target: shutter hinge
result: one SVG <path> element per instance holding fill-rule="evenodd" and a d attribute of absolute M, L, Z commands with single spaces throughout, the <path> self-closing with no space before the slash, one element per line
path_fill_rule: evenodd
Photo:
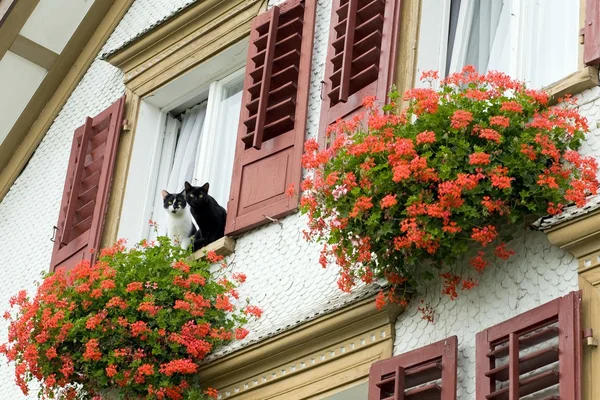
<path fill-rule="evenodd" d="M 579 32 L 579 44 L 583 45 L 584 44 L 585 32 L 585 28 L 581 28 Z"/>
<path fill-rule="evenodd" d="M 283 223 L 277 219 L 270 217 L 264 214 L 263 215 L 265 218 L 266 219 L 272 222 L 272 223 L 280 225 L 282 227 L 283 227 Z"/>
<path fill-rule="evenodd" d="M 594 338 L 593 332 L 593 328 L 585 328 L 583 332 L 583 339 L 585 340 L 585 344 L 588 346 L 593 347 L 598 347 L 598 340 Z"/>
<path fill-rule="evenodd" d="M 58 230 L 58 227 L 57 226 L 53 226 L 53 234 L 51 239 L 50 240 L 51 242 L 55 242 L 56 238 L 56 234 Z"/>
<path fill-rule="evenodd" d="M 122 131 L 124 131 L 125 132 L 130 130 L 130 128 L 129 121 L 126 119 L 124 119 L 122 123 Z"/>

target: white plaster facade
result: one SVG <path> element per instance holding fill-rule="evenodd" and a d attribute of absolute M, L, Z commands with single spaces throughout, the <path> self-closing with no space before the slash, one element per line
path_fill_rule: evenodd
<path fill-rule="evenodd" d="M 8 299 L 22 288 L 32 290 L 42 271 L 47 270 L 52 250 L 52 228 L 57 220 L 73 132 L 88 115 L 96 115 L 124 93 L 121 71 L 98 58 L 93 63 L 60 113 L 24 170 L 0 205 L 0 272 L 4 278 L 0 282 L 0 310 L 8 306 Z M 439 288 L 433 287 L 420 297 L 432 302 L 438 319 L 433 325 L 422 319 L 415 302 L 397 319 L 394 355 L 456 334 L 459 338 L 459 400 L 474 399 L 474 334 L 482 329 L 525 311 L 577 288 L 577 264 L 573 257 L 550 245 L 544 235 L 538 232 L 521 232 L 512 244 L 517 253 L 514 258 L 488 270 L 480 279 L 480 285 L 455 301 L 439 297 Z M 318 248 L 302 239 L 303 218 L 297 214 L 281 220 L 281 225 L 271 224 L 255 229 L 238 238 L 235 254 L 229 257 L 232 270 L 241 269 L 249 278 L 240 291 L 240 299 L 248 297 L 265 310 L 263 318 L 247 327 L 252 333 L 242 342 L 235 343 L 215 353 L 214 358 L 277 333 L 376 292 L 378 287 L 361 287 L 352 295 L 342 295 L 336 287 L 336 267 L 322 269 L 318 263 Z M 187 5 L 194 0 L 136 0 L 102 50 L 101 54 L 118 47 Z M 320 107 L 320 83 L 323 78 L 329 27 L 331 0 L 318 0 L 307 131 L 307 137 L 315 137 L 318 130 Z M 583 92 L 579 97 L 582 112 L 588 117 L 592 131 L 582 152 L 600 158 L 600 87 Z M 0 368 L 0 400 L 24 398 L 13 382 L 13 369 L 2 361 Z M 0 342 L 6 339 L 6 324 L 3 319 L 0 323 Z M 269 1 L 270 6 L 281 1 Z"/>

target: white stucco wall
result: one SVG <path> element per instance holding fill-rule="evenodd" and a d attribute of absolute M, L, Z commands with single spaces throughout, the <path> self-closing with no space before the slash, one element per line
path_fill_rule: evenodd
<path fill-rule="evenodd" d="M 34 289 L 33 281 L 48 267 L 52 250 L 52 228 L 57 219 L 73 131 L 83 122 L 85 116 L 94 115 L 109 105 L 124 92 L 121 72 L 102 60 L 96 59 L 61 112 L 24 170 L 0 205 L 0 272 L 4 278 L 0 282 L 0 311 L 7 307 L 9 298 L 21 288 Z M 426 324 L 412 307 L 400 317 L 397 324 L 396 354 L 454 334 L 459 335 L 461 358 L 461 399 L 473 399 L 472 369 L 474 332 L 570 291 L 576 287 L 575 262 L 572 257 L 550 246 L 541 233 L 529 233 L 515 245 L 519 256 L 482 276 L 480 286 L 453 303 L 443 298 L 436 307 L 439 317 L 437 324 Z M 216 354 L 228 352 L 276 333 L 361 297 L 374 293 L 378 288 L 361 288 L 353 296 L 344 296 L 336 289 L 336 268 L 322 269 L 318 264 L 318 247 L 302 240 L 303 217 L 292 215 L 282 220 L 281 225 L 271 224 L 252 231 L 238 239 L 235 254 L 228 258 L 233 269 L 245 272 L 249 279 L 240 291 L 241 298 L 249 297 L 266 311 L 263 318 L 248 327 L 252 333 L 244 341 L 233 345 Z M 102 51 L 113 49 L 192 1 L 188 0 L 136 0 Z M 316 137 L 320 110 L 320 83 L 323 78 L 330 14 L 330 0 L 318 0 L 317 17 L 309 106 L 307 137 Z M 0 368 L 0 400 L 24 398 L 13 382 L 13 370 L 2 361 Z M 595 122 L 600 113 L 599 88 L 583 93 L 583 111 Z M 584 148 L 585 152 L 600 157 L 600 133 L 595 129 L 594 138 Z M 6 339 L 6 322 L 0 319 L 0 342 Z M 432 287 L 430 297 L 437 302 L 439 290 Z"/>

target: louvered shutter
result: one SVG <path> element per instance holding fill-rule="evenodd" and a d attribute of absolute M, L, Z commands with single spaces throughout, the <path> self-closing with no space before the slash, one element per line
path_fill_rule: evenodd
<path fill-rule="evenodd" d="M 457 336 L 452 336 L 442 341 L 387 359 L 374 363 L 370 368 L 368 400 L 455 400 L 457 388 Z"/>
<path fill-rule="evenodd" d="M 292 183 L 297 190 L 301 177 L 301 158 L 304 140 L 314 31 L 315 0 L 289 0 L 256 17 L 252 24 L 243 93 L 242 105 L 228 210 L 226 234 L 238 233 L 269 221 L 267 217 L 278 218 L 297 210 L 298 202 L 297 196 L 289 198 L 284 192 Z"/>
<path fill-rule="evenodd" d="M 323 98 L 321 117 L 320 134 L 322 138 L 327 126 L 338 119 L 347 117 L 361 109 L 361 101 L 368 96 L 375 96 L 380 101 L 384 102 L 394 80 L 395 63 L 398 37 L 398 25 L 401 0 L 333 0 L 329 43 L 325 76 L 325 84 L 322 92 Z"/>
<path fill-rule="evenodd" d="M 584 63 L 587 65 L 595 65 L 600 64 L 600 0 L 587 0 L 586 5 L 586 11 L 585 24 L 583 28 L 584 40 Z"/>
<path fill-rule="evenodd" d="M 93 118 L 87 117 L 84 124 L 75 130 L 63 193 L 50 269 L 54 271 L 58 268 L 72 269 L 82 259 L 94 261 L 90 249 L 99 249 L 105 214 L 107 209 L 110 186 L 119 137 L 121 130 L 125 99 L 123 96 L 108 108 Z"/>
<path fill-rule="evenodd" d="M 581 329 L 580 325 L 581 303 L 581 292 L 573 292 L 568 295 L 550 302 L 478 333 L 476 337 L 476 399 L 481 400 L 499 400 L 504 399 L 515 400 L 534 393 L 539 394 L 534 398 L 580 400 Z"/>

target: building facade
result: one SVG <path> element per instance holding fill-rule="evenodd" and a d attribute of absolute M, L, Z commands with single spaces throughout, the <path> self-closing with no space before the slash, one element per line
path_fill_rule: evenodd
<path fill-rule="evenodd" d="M 481 71 L 500 69 L 554 95 L 573 94 L 591 129 L 580 152 L 600 159 L 600 88 L 598 84 L 600 2 L 591 0 L 556 1 L 541 5 L 533 1 L 321 0 L 116 0 L 107 5 L 89 33 L 73 30 L 71 38 L 86 37 L 73 61 L 36 113 L 33 94 L 21 113 L 34 113 L 17 146 L 4 147 L 0 199 L 0 267 L 5 278 L 0 283 L 0 304 L 7 306 L 9 298 L 21 288 L 32 290 L 42 271 L 81 259 L 92 248 L 109 245 L 120 237 L 132 242 L 154 238 L 147 219 L 161 221 L 160 190 L 179 191 L 176 180 L 183 175 L 197 185 L 210 182 L 211 192 L 228 211 L 227 236 L 210 248 L 226 256 L 231 268 L 248 275 L 239 297 L 248 297 L 265 310 L 262 318 L 248 326 L 251 335 L 212 353 L 200 375 L 220 391 L 220 399 L 384 399 L 368 391 L 376 379 L 368 374 L 375 361 L 397 360 L 380 363 L 380 383 L 391 373 L 406 384 L 406 398 L 483 399 L 487 378 L 476 362 L 482 350 L 482 331 L 491 338 L 496 330 L 487 328 L 516 324 L 513 332 L 526 332 L 530 325 L 519 326 L 512 318 L 525 314 L 530 320 L 554 306 L 547 319 L 562 329 L 566 307 L 576 311 L 587 334 L 574 330 L 569 351 L 560 343 L 556 358 L 536 358 L 520 381 L 533 397 L 600 399 L 600 385 L 592 379 L 600 368 L 600 356 L 589 330 L 600 326 L 600 197 L 591 198 L 584 209 L 570 207 L 558 216 L 539 220 L 535 229 L 516 228 L 511 244 L 517 255 L 486 270 L 477 287 L 454 300 L 440 296 L 437 284 L 416 295 L 405 309 L 375 309 L 373 296 L 383 288 L 377 284 L 360 286 L 350 295 L 338 291 L 336 267 L 320 268 L 318 246 L 303 240 L 304 217 L 297 213 L 297 199 L 284 195 L 290 184 L 300 185 L 302 142 L 319 137 L 328 124 L 357 110 L 359 97 L 374 93 L 381 99 L 392 84 L 403 90 L 419 85 L 420 72 L 435 69 L 446 74 L 473 63 Z M 80 216 L 67 221 L 69 195 L 64 182 L 75 173 L 77 143 L 88 129 L 106 133 L 95 146 L 102 155 L 89 154 L 98 166 L 84 174 L 78 196 Z M 334 59 L 347 57 L 336 47 L 351 51 L 362 39 L 377 55 L 360 68 L 366 78 L 347 75 L 336 84 Z M 0 373 L 0 399 L 21 398 L 10 367 L 3 364 Z M 424 320 L 418 309 L 421 299 L 433 304 L 435 323 Z M 98 197 L 86 212 L 84 194 L 90 187 Z M 11 140 L 22 114 L 18 114 L 6 137 Z M 562 370 L 571 357 L 582 366 Z M 89 13 L 98 11 L 94 5 L 81 12 L 83 22 Z M 82 231 L 87 237 L 74 248 L 72 244 Z M 247 82 L 251 73 L 258 76 L 256 88 Z M 7 12 L 4 24 L 11 23 L 15 9 Z M 350 31 L 355 31 L 356 41 L 347 43 Z M 546 373 L 554 366 L 560 373 L 551 376 Z M 18 53 L 12 45 L 5 58 Z M 535 374 L 543 375 L 538 388 Z M 510 398 L 503 392 L 492 398 Z"/>

